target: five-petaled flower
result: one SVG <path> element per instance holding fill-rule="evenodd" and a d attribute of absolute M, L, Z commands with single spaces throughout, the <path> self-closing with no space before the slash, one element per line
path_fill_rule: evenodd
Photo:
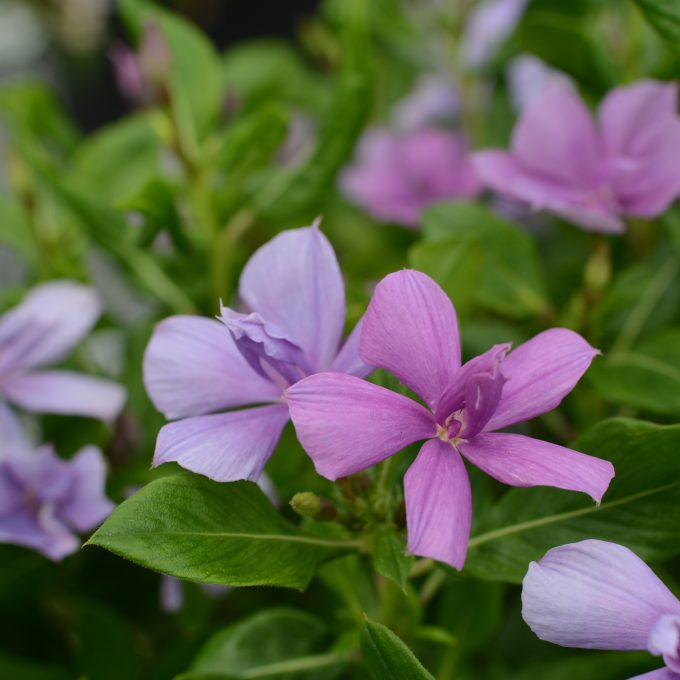
<path fill-rule="evenodd" d="M 34 288 L 20 304 L 6 312 L 0 319 L 0 400 L 5 399 L 31 412 L 90 416 L 108 421 L 116 417 L 124 405 L 125 389 L 112 381 L 65 370 L 42 370 L 43 366 L 61 361 L 90 330 L 101 313 L 101 302 L 95 291 L 89 287 L 70 281 L 53 281 Z"/>
<path fill-rule="evenodd" d="M 600 104 L 597 125 L 576 93 L 563 83 L 553 82 L 523 113 L 514 130 L 510 152 L 492 150 L 475 153 L 473 161 L 483 181 L 502 195 L 557 214 L 589 230 L 614 233 L 624 231 L 622 216 L 650 218 L 663 213 L 680 193 L 680 119 L 677 113 L 677 85 L 644 80 L 612 90 Z"/>
<path fill-rule="evenodd" d="M 305 378 L 286 391 L 290 412 L 299 440 L 313 460 L 319 473 L 332 480 L 375 465 L 415 441 L 427 440 L 405 476 L 408 548 L 412 554 L 434 558 L 461 569 L 465 560 L 471 520 L 471 488 L 462 457 L 502 482 L 514 486 L 546 485 L 585 492 L 599 502 L 615 473 L 610 462 L 522 435 L 494 431 L 531 418 L 555 408 L 573 388 L 597 353 L 581 336 L 564 328 L 545 331 L 508 354 L 510 345 L 498 345 L 462 366 L 456 314 L 451 301 L 434 281 L 421 272 L 406 270 L 389 275 L 377 286 L 363 321 L 359 355 L 368 364 L 386 369 L 422 398 L 427 408 L 409 398 L 357 378 L 328 372 Z"/>
<path fill-rule="evenodd" d="M 562 646 L 608 650 L 645 650 L 662 657 L 667 667 L 639 676 L 632 680 L 680 680 L 680 602 L 641 559 L 626 547 L 613 543 L 592 539 L 550 549 L 539 562 L 532 562 L 523 583 L 522 598 L 524 619 L 539 638 Z"/>
<path fill-rule="evenodd" d="M 331 245 L 317 226 L 285 231 L 257 250 L 245 267 L 240 280 L 239 295 L 252 312 L 245 314 L 223 307 L 219 320 L 175 315 L 157 325 L 144 357 L 144 382 L 154 405 L 174 422 L 162 427 L 157 440 L 154 465 L 170 461 L 218 481 L 257 480 L 272 452 L 289 417 L 283 393 L 287 387 L 313 372 L 329 370 L 364 376 L 372 370 L 358 359 L 359 323 L 340 349 L 345 313 L 345 293 L 341 273 Z M 227 410 L 249 405 L 253 407 L 239 410 Z"/>
<path fill-rule="evenodd" d="M 60 458 L 51 446 L 45 445 L 35 450 L 24 433 L 18 421 L 8 407 L 0 403 L 0 543 L 10 543 L 27 547 L 40 552 L 53 560 L 60 560 L 80 548 L 80 541 L 76 533 L 88 531 L 98 525 L 113 509 L 114 505 L 105 495 L 106 468 L 101 452 L 96 446 L 85 446 L 68 461 Z"/>

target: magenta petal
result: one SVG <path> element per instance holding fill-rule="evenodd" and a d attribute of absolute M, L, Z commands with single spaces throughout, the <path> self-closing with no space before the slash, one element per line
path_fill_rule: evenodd
<path fill-rule="evenodd" d="M 80 450 L 70 462 L 71 469 L 75 474 L 75 481 L 67 500 L 59 509 L 60 516 L 67 520 L 68 524 L 81 532 L 89 531 L 100 523 L 108 516 L 116 505 L 105 496 L 106 472 L 106 464 L 100 449 L 94 446 L 87 446 Z"/>
<path fill-rule="evenodd" d="M 123 387 L 112 381 L 68 371 L 54 370 L 17 375 L 6 380 L 2 387 L 8 399 L 25 409 L 33 412 L 88 416 L 110 422 L 120 413 L 125 403 L 126 393 Z"/>
<path fill-rule="evenodd" d="M 0 373 L 6 373 L 21 368 L 27 368 L 56 362 L 64 358 L 89 331 L 101 313 L 100 298 L 92 288 L 70 281 L 55 281 L 35 287 L 29 292 L 21 303 L 0 317 Z"/>
<path fill-rule="evenodd" d="M 458 445 L 461 453 L 473 464 L 502 483 L 517 487 L 540 486 L 549 486 L 586 493 L 599 503 L 614 476 L 614 467 L 610 462 L 550 443 L 521 435 L 504 433 L 484 433 Z"/>
<path fill-rule="evenodd" d="M 398 377 L 400 381 L 418 394 L 432 410 L 436 409 L 438 401 L 451 382 L 456 370 L 460 368 L 460 344 L 456 314 L 452 303 L 438 284 L 425 274 L 412 270 L 403 270 L 387 276 L 377 285 L 364 319 L 360 345 L 360 357 L 368 364 L 386 369 Z"/>
<path fill-rule="evenodd" d="M 157 325 L 145 353 L 143 362 L 144 384 L 155 407 L 170 419 L 202 415 L 237 406 L 277 400 L 280 396 L 280 389 L 259 375 L 250 367 L 237 348 L 227 328 L 216 320 L 190 316 L 174 316 L 166 319 Z"/>
<path fill-rule="evenodd" d="M 680 614 L 680 603 L 644 562 L 630 550 L 617 544 L 596 540 L 587 540 L 558 547 L 551 550 L 538 562 L 532 562 L 524 579 L 522 592 L 523 618 L 539 638 L 562 646 L 614 650 L 643 650 L 647 648 L 648 636 L 656 622 L 663 614 Z"/>
<path fill-rule="evenodd" d="M 287 338 L 303 350 L 314 371 L 321 371 L 329 367 L 338 350 L 345 318 L 345 297 L 343 280 L 333 248 L 317 226 L 283 232 L 257 250 L 245 266 L 240 281 L 240 294 L 245 302 L 266 321 L 284 330 Z"/>
<path fill-rule="evenodd" d="M 555 328 L 540 333 L 511 352 L 502 362 L 502 371 L 507 380 L 503 388 L 502 396 L 495 414 L 485 427 L 486 431 L 501 429 L 509 425 L 527 420 L 554 409 L 575 386 L 598 352 L 576 333 L 567 329 Z"/>
<path fill-rule="evenodd" d="M 383 460 L 413 442 L 435 436 L 435 426 L 431 414 L 413 400 L 353 376 L 337 373 L 319 373 L 294 384 L 286 393 L 291 416 L 300 442 L 312 459 L 319 474 L 332 480 L 363 470 Z"/>
<path fill-rule="evenodd" d="M 187 469 L 221 482 L 244 480 L 256 481 L 273 451 L 288 420 L 288 411 L 284 405 L 270 405 L 221 414 L 193 417 L 166 425 L 159 432 L 153 462 L 154 466 L 173 461 Z"/>
<path fill-rule="evenodd" d="M 606 160 L 603 143 L 587 108 L 578 95 L 567 86 L 558 82 L 552 82 L 524 111 L 513 133 L 512 146 L 513 155 L 525 170 L 542 177 L 572 186 L 598 187 L 606 178 Z"/>
<path fill-rule="evenodd" d="M 356 325 L 343 345 L 330 367 L 330 371 L 350 374 L 362 378 L 366 377 L 372 373 L 374 368 L 365 364 L 361 359 L 359 355 L 359 348 L 363 322 L 363 317 Z"/>
<path fill-rule="evenodd" d="M 408 539 L 408 552 L 423 557 L 428 557 L 448 564 L 459 570 L 463 567 L 467 552 L 472 512 L 470 483 L 464 463 L 457 451 L 449 444 L 433 438 L 424 444 L 414 462 L 408 470 L 404 478 Z"/>

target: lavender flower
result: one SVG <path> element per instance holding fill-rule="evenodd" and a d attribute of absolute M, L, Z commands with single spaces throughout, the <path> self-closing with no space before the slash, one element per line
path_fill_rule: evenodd
<path fill-rule="evenodd" d="M 114 382 L 64 370 L 43 370 L 43 366 L 61 361 L 89 331 L 101 313 L 101 304 L 97 295 L 91 288 L 69 281 L 54 281 L 34 288 L 20 304 L 0 317 L 0 399 L 5 399 L 27 410 L 40 413 L 53 413 L 89 416 L 105 420 L 113 420 L 122 409 L 125 399 L 125 390 Z"/>
<path fill-rule="evenodd" d="M 641 559 L 627 548 L 617 544 L 598 540 L 587 540 L 551 549 L 539 562 L 532 562 L 522 585 L 523 618 L 539 638 L 562 646 L 609 650 L 645 650 L 662 657 L 667 667 L 639 676 L 632 680 L 680 680 L 680 602 Z"/>
<path fill-rule="evenodd" d="M 103 456 L 97 447 L 85 446 L 69 461 L 60 459 L 51 446 L 46 445 L 34 450 L 11 411 L 0 403 L 0 542 L 20 545 L 37 550 L 56 562 L 81 547 L 76 532 L 85 532 L 95 527 L 110 513 L 114 506 L 104 493 L 106 472 Z"/>
<path fill-rule="evenodd" d="M 564 328 L 544 331 L 509 354 L 510 345 L 498 345 L 462 366 L 455 308 L 434 280 L 419 272 L 406 270 L 387 276 L 377 287 L 363 321 L 359 355 L 365 362 L 389 371 L 424 400 L 426 408 L 411 399 L 352 376 L 324 373 L 306 378 L 286 390 L 290 411 L 299 439 L 321 475 L 333 480 L 373 466 L 413 442 L 427 440 L 404 478 L 409 552 L 440 560 L 460 569 L 464 565 L 471 522 L 471 491 L 463 457 L 498 480 L 513 486 L 545 485 L 585 492 L 599 502 L 615 472 L 610 462 L 518 434 L 494 432 L 553 409 L 571 391 L 597 353 L 581 336 Z"/>
<path fill-rule="evenodd" d="M 333 249 L 317 226 L 283 232 L 259 249 L 247 263 L 240 280 L 240 296 L 251 311 L 248 315 L 223 307 L 218 320 L 180 315 L 163 320 L 156 328 L 144 356 L 144 383 L 155 406 L 169 419 L 178 420 L 163 427 L 157 439 L 154 466 L 170 461 L 218 481 L 257 480 L 274 449 L 289 416 L 282 394 L 289 385 L 316 371 L 331 370 L 364 377 L 371 371 L 358 358 L 359 324 L 339 351 L 345 315 L 344 284 Z M 244 406 L 253 406 L 243 410 L 228 410 Z"/>
<path fill-rule="evenodd" d="M 572 80 L 564 73 L 551 67 L 539 58 L 529 54 L 521 54 L 511 60 L 506 69 L 506 80 L 511 101 L 515 110 L 521 112 L 526 108 L 552 83 L 558 82 L 567 87 L 572 87 Z"/>
<path fill-rule="evenodd" d="M 468 156 L 466 142 L 462 135 L 435 128 L 422 127 L 404 134 L 398 134 L 385 128 L 376 128 L 366 134 L 360 142 L 355 162 L 343 172 L 339 182 L 343 191 L 352 201 L 365 208 L 375 219 L 416 227 L 420 224 L 422 210 L 432 202 L 458 198 L 473 198 L 480 193 L 482 186 Z"/>
<path fill-rule="evenodd" d="M 624 230 L 622 216 L 653 217 L 663 212 L 680 193 L 680 120 L 677 115 L 677 86 L 650 80 L 645 80 L 611 91 L 600 105 L 598 113 L 599 125 L 594 123 L 587 108 L 573 91 L 561 83 L 552 83 L 524 112 L 514 130 L 510 151 L 487 151 L 475 154 L 474 163 L 481 177 L 489 186 L 503 195 L 558 214 L 589 230 L 616 233 Z"/>
<path fill-rule="evenodd" d="M 403 131 L 409 131 L 442 123 L 449 123 L 454 120 L 459 111 L 460 104 L 458 94 L 448 78 L 433 74 L 426 74 L 419 77 L 412 92 L 395 106 L 393 115 L 397 128 Z"/>

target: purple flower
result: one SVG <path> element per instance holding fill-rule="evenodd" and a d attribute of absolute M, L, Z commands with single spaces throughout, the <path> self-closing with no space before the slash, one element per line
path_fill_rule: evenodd
<path fill-rule="evenodd" d="M 69 281 L 54 281 L 34 288 L 21 303 L 0 317 L 0 399 L 5 399 L 27 410 L 39 413 L 73 414 L 111 420 L 122 410 L 126 393 L 122 387 L 111 381 L 64 370 L 42 370 L 44 366 L 61 361 L 91 329 L 101 312 L 101 304 L 97 295 L 91 288 Z"/>
<path fill-rule="evenodd" d="M 598 540 L 587 540 L 551 549 L 539 562 L 532 562 L 522 585 L 523 618 L 539 638 L 562 646 L 606 650 L 645 650 L 662 657 L 667 667 L 637 677 L 637 680 L 680 680 L 680 602 L 645 563 L 629 549 L 617 544 Z"/>
<path fill-rule="evenodd" d="M 506 69 L 506 80 L 511 101 L 515 110 L 520 112 L 526 108 L 551 84 L 557 82 L 567 87 L 572 87 L 572 80 L 564 73 L 551 67 L 545 62 L 531 54 L 521 54 L 511 60 Z"/>
<path fill-rule="evenodd" d="M 85 532 L 95 527 L 110 513 L 114 506 L 104 493 L 106 473 L 104 460 L 99 448 L 92 446 L 83 447 L 69 462 L 59 458 L 51 446 L 43 446 L 36 450 L 32 448 L 15 417 L 5 405 L 0 404 L 0 542 L 20 545 L 31 548 L 56 561 L 77 550 L 81 544 L 75 532 Z"/>
<path fill-rule="evenodd" d="M 576 333 L 565 329 L 554 329 L 541 333 L 509 354 L 510 345 L 498 345 L 462 366 L 456 314 L 450 300 L 433 280 L 419 272 L 406 270 L 389 275 L 377 286 L 363 322 L 359 354 L 364 361 L 389 371 L 422 399 L 427 408 L 409 398 L 352 376 L 324 373 L 307 378 L 287 390 L 290 413 L 299 438 L 321 475 L 333 480 L 370 467 L 416 441 L 427 440 L 404 477 L 409 552 L 443 561 L 459 569 L 464 565 L 471 522 L 471 491 L 463 457 L 501 482 L 515 486 L 546 485 L 585 492 L 599 502 L 615 472 L 609 462 L 523 435 L 493 432 L 551 410 L 571 391 L 598 352 Z"/>
<path fill-rule="evenodd" d="M 363 376 L 371 371 L 358 357 L 359 324 L 339 350 L 345 316 L 345 296 L 341 273 L 332 246 L 316 226 L 283 232 L 256 251 L 245 267 L 240 280 L 240 297 L 252 311 L 246 315 L 224 307 L 218 320 L 187 316 L 172 316 L 157 325 L 144 357 L 144 382 L 155 407 L 173 421 L 161 429 L 157 441 L 153 465 L 171 461 L 218 481 L 257 480 L 274 449 L 289 416 L 282 392 L 295 381 L 320 370 L 331 370 Z M 252 408 L 230 410 L 244 405 Z"/>
<path fill-rule="evenodd" d="M 546 209 L 590 230 L 615 233 L 624 230 L 622 216 L 653 217 L 663 212 L 680 193 L 680 120 L 677 115 L 677 87 L 673 84 L 645 80 L 611 91 L 599 106 L 597 126 L 585 105 L 571 89 L 560 83 L 551 83 L 523 113 L 514 130 L 510 152 L 494 150 L 475 154 L 474 161 L 480 176 L 492 188 L 507 197 L 523 201 L 538 209 Z"/>
<path fill-rule="evenodd" d="M 353 201 L 365 209 L 378 220 L 416 227 L 420 224 L 422 210 L 431 203 L 448 199 L 473 198 L 479 194 L 482 187 L 467 152 L 467 146 L 463 136 L 435 128 L 421 128 L 401 135 L 384 128 L 377 128 L 367 133 L 360 143 L 355 163 L 343 171 L 340 181 L 343 192 Z"/>
<path fill-rule="evenodd" d="M 476 6 L 471 12 L 466 23 L 461 46 L 461 57 L 463 62 L 471 68 L 481 68 L 492 58 L 499 47 L 514 31 L 524 12 L 528 0 L 488 0 Z"/>
<path fill-rule="evenodd" d="M 448 78 L 432 74 L 426 74 L 419 77 L 412 92 L 395 106 L 393 113 L 396 126 L 403 131 L 408 131 L 441 123 L 449 123 L 454 120 L 459 110 L 460 104 L 458 95 Z"/>

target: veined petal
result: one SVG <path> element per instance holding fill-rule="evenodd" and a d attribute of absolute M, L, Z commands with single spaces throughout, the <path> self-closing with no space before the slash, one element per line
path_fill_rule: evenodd
<path fill-rule="evenodd" d="M 246 480 L 257 481 L 267 461 L 275 448 L 288 418 L 288 409 L 283 405 L 270 405 L 226 413 L 189 418 L 164 426 L 159 433 L 153 461 L 154 466 L 173 461 L 185 468 L 219 482 Z"/>
<path fill-rule="evenodd" d="M 56 362 L 64 358 L 89 331 L 97 320 L 101 312 L 100 298 L 92 288 L 70 281 L 54 281 L 33 288 L 19 305 L 5 313 L 0 319 L 0 374 L 7 374 L 13 371 Z"/>
<path fill-rule="evenodd" d="M 540 486 L 549 486 L 586 493 L 599 503 L 614 476 L 614 467 L 610 462 L 550 443 L 521 435 L 505 433 L 484 433 L 459 444 L 460 451 L 469 461 L 502 483 L 517 487 Z"/>
<path fill-rule="evenodd" d="M 472 515 L 471 492 L 469 479 L 463 460 L 455 449 L 449 444 L 433 438 L 424 444 L 415 460 L 408 470 L 404 478 L 409 553 L 442 561 L 460 570 L 463 566 L 466 558 Z"/>
<path fill-rule="evenodd" d="M 245 266 L 240 281 L 240 295 L 247 304 L 269 322 L 285 330 L 287 337 L 303 350 L 313 370 L 320 371 L 329 367 L 338 350 L 345 318 L 345 300 L 344 285 L 338 263 L 332 246 L 317 226 L 282 232 L 257 250 Z"/>
<path fill-rule="evenodd" d="M 360 356 L 367 364 L 386 369 L 398 377 L 400 381 L 418 394 L 432 410 L 436 410 L 438 402 L 460 365 L 460 344 L 456 314 L 452 303 L 438 284 L 425 274 L 412 270 L 404 270 L 388 275 L 377 285 L 365 316 L 360 343 Z"/>
<path fill-rule="evenodd" d="M 587 540 L 551 549 L 539 562 L 532 562 L 524 579 L 522 592 L 523 618 L 539 638 L 562 646 L 614 650 L 646 650 L 650 631 L 660 616 L 669 613 L 680 614 L 680 603 L 644 562 L 629 549 L 617 544 L 596 540 Z"/>
<path fill-rule="evenodd" d="M 286 393 L 291 416 L 300 442 L 312 459 L 319 474 L 332 480 L 363 470 L 383 460 L 411 443 L 434 436 L 436 432 L 432 416 L 420 405 L 408 398 L 350 375 L 338 373 L 320 373 L 306 378 L 289 388 Z"/>
<path fill-rule="evenodd" d="M 511 352 L 503 361 L 502 370 L 507 379 L 496 412 L 485 427 L 486 431 L 498 430 L 512 424 L 528 420 L 555 408 L 574 387 L 599 352 L 590 346 L 580 335 L 567 329 L 555 328 L 540 333 Z"/>
<path fill-rule="evenodd" d="M 372 373 L 374 368 L 365 364 L 361 359 L 359 355 L 359 348 L 363 322 L 363 317 L 356 325 L 343 345 L 330 367 L 330 371 L 350 374 L 362 378 L 366 377 Z"/>
<path fill-rule="evenodd" d="M 106 464 L 100 448 L 94 446 L 86 446 L 76 454 L 69 464 L 75 475 L 75 481 L 68 498 L 58 509 L 59 516 L 66 520 L 68 524 L 80 532 L 88 531 L 96 526 L 101 522 L 111 513 L 116 505 L 105 496 L 106 474 Z"/>
<path fill-rule="evenodd" d="M 126 391 L 122 386 L 112 381 L 69 371 L 54 370 L 29 373 L 8 378 L 2 385 L 2 389 L 8 399 L 25 409 L 33 412 L 88 416 L 110 422 L 122 411 L 126 397 Z"/>
<path fill-rule="evenodd" d="M 145 352 L 143 366 L 144 384 L 155 407 L 170 419 L 202 415 L 252 403 L 276 401 L 282 393 L 272 382 L 261 377 L 251 368 L 238 350 L 228 330 L 218 321 L 206 318 L 187 316 L 174 316 L 166 319 L 157 325 Z"/>
<path fill-rule="evenodd" d="M 512 153 L 523 169 L 544 178 L 554 180 L 569 186 L 583 186 L 595 188 L 605 181 L 607 168 L 604 146 L 589 111 L 576 92 L 561 82 L 553 82 L 525 109 L 513 132 Z"/>

